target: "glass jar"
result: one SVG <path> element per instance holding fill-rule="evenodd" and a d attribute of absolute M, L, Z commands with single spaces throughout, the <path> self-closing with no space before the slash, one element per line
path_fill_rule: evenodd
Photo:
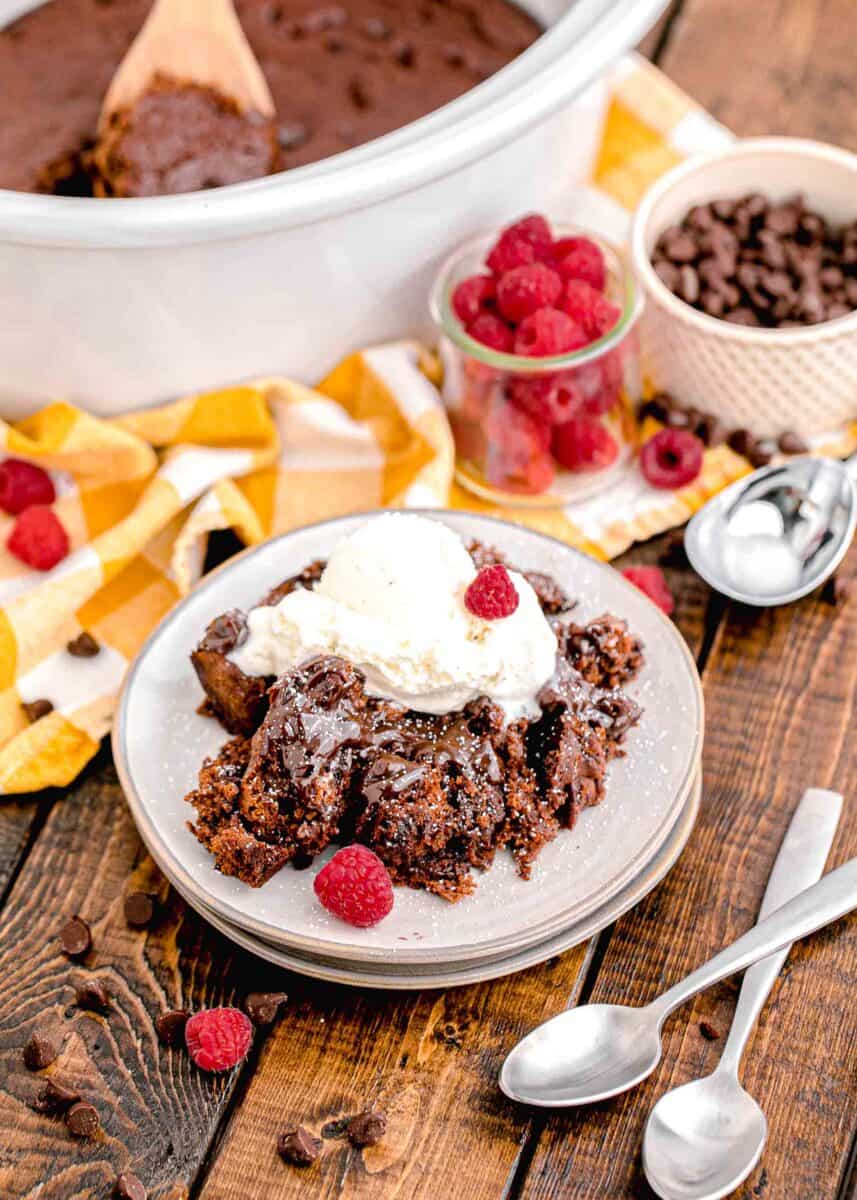
<path fill-rule="evenodd" d="M 637 323 L 642 309 L 642 293 L 620 252 L 597 235 L 581 228 L 555 225 L 555 237 L 583 236 L 598 244 L 604 256 L 607 274 L 606 295 L 621 314 L 609 332 L 577 351 L 553 357 L 528 357 L 496 351 L 471 337 L 452 309 L 451 296 L 461 280 L 485 272 L 485 259 L 497 235 L 483 236 L 458 249 L 440 270 L 431 294 L 431 312 L 440 334 L 439 347 L 444 373 L 442 392 L 456 444 L 456 474 L 460 483 L 478 496 L 501 504 L 557 506 L 601 492 L 613 482 L 635 450 L 636 409 L 642 394 Z M 542 418 L 549 400 L 550 422 Z"/>

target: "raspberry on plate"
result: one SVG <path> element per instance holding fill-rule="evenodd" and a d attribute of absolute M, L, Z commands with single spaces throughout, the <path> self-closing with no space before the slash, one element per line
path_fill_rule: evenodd
<path fill-rule="evenodd" d="M 603 294 L 584 279 L 574 278 L 567 281 L 565 292 L 559 307 L 583 329 L 591 340 L 596 340 L 604 335 L 615 326 L 620 316 L 620 309 L 608 300 Z"/>
<path fill-rule="evenodd" d="M 561 239 L 555 243 L 554 252 L 556 268 L 565 280 L 579 279 L 583 280 L 602 293 L 606 285 L 606 266 L 603 254 L 599 246 L 589 238 L 581 236 L 575 236 Z"/>
<path fill-rule="evenodd" d="M 664 428 L 647 441 L 640 451 L 640 467 L 647 481 L 654 487 L 673 490 L 685 486 L 697 478 L 702 468 L 704 447 L 701 440 L 686 430 L 674 428 Z"/>
<path fill-rule="evenodd" d="M 468 334 L 476 340 L 494 350 L 504 353 L 511 353 L 513 346 L 514 333 L 505 322 L 491 313 L 483 311 L 467 328 Z"/>
<path fill-rule="evenodd" d="M 636 586 L 668 616 L 674 611 L 675 603 L 662 571 L 656 566 L 641 565 L 625 568 L 621 573 L 624 577 Z"/>
<path fill-rule="evenodd" d="M 379 857 L 363 845 L 353 844 L 339 850 L 314 879 L 314 890 L 322 905 L 329 911 L 347 923 L 362 928 L 373 926 L 386 917 L 392 909 L 394 901 L 392 884 L 385 866 Z"/>
<path fill-rule="evenodd" d="M 540 308 L 553 306 L 560 296 L 563 286 L 558 274 L 541 261 L 515 268 L 501 276 L 497 284 L 497 304 L 502 315 L 511 323 L 519 322 Z"/>
<path fill-rule="evenodd" d="M 564 313 L 552 308 L 542 308 L 531 314 L 522 321 L 515 334 L 514 349 L 516 354 L 532 357 L 549 357 L 572 352 L 585 346 L 588 342 L 585 333 Z"/>
<path fill-rule="evenodd" d="M 185 1042 L 191 1058 L 200 1069 L 212 1072 L 222 1072 L 231 1069 L 243 1060 L 249 1051 L 253 1036 L 253 1026 L 248 1016 L 242 1011 L 233 1007 L 222 1007 L 200 1011 L 189 1018 L 185 1026 Z"/>
<path fill-rule="evenodd" d="M 41 571 L 48 571 L 65 558 L 69 550 L 69 539 L 60 521 L 51 508 L 41 505 L 35 505 L 24 510 L 17 518 L 6 543 L 9 551 L 26 565 Z"/>
<path fill-rule="evenodd" d="M 49 474 L 40 466 L 24 460 L 13 458 L 6 458 L 0 465 L 0 509 L 10 515 L 17 515 L 34 505 L 50 505 L 54 503 L 56 496 L 54 485 Z"/>
<path fill-rule="evenodd" d="M 598 471 L 610 466 L 618 457 L 618 445 L 610 433 L 598 420 L 585 416 L 578 416 L 554 429 L 552 449 L 557 461 L 568 470 L 579 472 Z"/>
<path fill-rule="evenodd" d="M 507 618 L 515 612 L 519 604 L 519 596 L 506 567 L 501 564 L 494 564 L 481 569 L 466 590 L 464 596 L 465 607 L 473 615 L 484 620 L 497 620 Z"/>
<path fill-rule="evenodd" d="M 488 302 L 496 297 L 496 281 L 492 275 L 474 275 L 461 281 L 453 291 L 451 302 L 453 310 L 461 322 L 466 326 L 476 320 Z"/>

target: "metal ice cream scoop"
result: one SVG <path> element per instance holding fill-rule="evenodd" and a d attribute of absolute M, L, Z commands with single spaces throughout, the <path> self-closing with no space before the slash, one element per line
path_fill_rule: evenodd
<path fill-rule="evenodd" d="M 851 544 L 857 524 L 857 454 L 844 463 L 832 459 L 808 456 L 797 457 L 782 465 L 765 467 L 733 484 L 711 500 L 690 522 L 685 533 L 685 545 L 689 561 L 698 574 L 719 592 L 752 606 L 771 606 L 790 603 L 813 591 L 835 571 Z"/>

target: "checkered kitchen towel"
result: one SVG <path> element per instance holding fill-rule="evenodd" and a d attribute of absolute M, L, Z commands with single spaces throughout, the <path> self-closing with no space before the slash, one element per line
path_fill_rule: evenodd
<path fill-rule="evenodd" d="M 57 495 L 55 509 L 69 535 L 72 553 L 47 575 L 26 568 L 4 548 L 12 519 L 0 514 L 0 793 L 18 793 L 70 782 L 92 756 L 109 726 L 125 670 L 152 628 L 201 575 L 208 532 L 232 527 L 247 544 L 327 516 L 384 506 L 448 506 L 488 511 L 553 534 L 601 558 L 610 558 L 637 541 L 684 522 L 708 497 L 746 471 L 749 465 L 725 446 L 707 451 L 703 473 L 691 486 L 673 494 L 649 488 L 633 464 L 605 499 L 591 499 L 560 510 L 502 509 L 476 501 L 453 484 L 453 445 L 428 352 L 414 343 L 398 343 L 355 353 L 313 390 L 284 379 L 262 380 L 104 422 L 59 401 L 15 425 L 0 422 L 0 453 L 32 460 L 51 472 Z M 626 236 L 630 211 L 648 184 L 688 153 L 728 139 L 728 133 L 643 61 L 632 56 L 618 67 L 593 185 L 570 197 L 571 217 L 619 242 Z M 93 658 L 74 657 L 65 647 L 84 629 L 102 646 Z M 53 710 L 31 722 L 23 705 L 49 700 Z"/>

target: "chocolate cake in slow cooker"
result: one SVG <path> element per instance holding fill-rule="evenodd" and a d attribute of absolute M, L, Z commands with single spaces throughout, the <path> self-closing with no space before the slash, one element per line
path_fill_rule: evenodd
<path fill-rule="evenodd" d="M 508 0 L 303 0 L 235 0 L 239 18 L 272 90 L 276 108 L 276 142 L 272 155 L 259 129 L 240 130 L 216 97 L 158 95 L 132 148 L 140 162 L 123 161 L 108 179 L 99 178 L 93 151 L 100 107 L 111 78 L 146 17 L 151 0 L 51 0 L 0 31 L 0 188 L 73 195 L 112 194 L 139 195 L 213 187 L 320 160 L 393 131 L 443 106 L 501 68 L 529 46 L 542 32 L 535 21 Z M 205 163 L 198 171 L 187 164 L 201 144 Z M 177 131 L 170 123 L 196 121 L 200 134 L 188 137 L 189 123 Z M 210 143 L 219 137 L 223 147 L 220 161 Z M 160 122 L 165 139 L 151 137 Z M 167 137 L 179 143 L 163 153 Z"/>

